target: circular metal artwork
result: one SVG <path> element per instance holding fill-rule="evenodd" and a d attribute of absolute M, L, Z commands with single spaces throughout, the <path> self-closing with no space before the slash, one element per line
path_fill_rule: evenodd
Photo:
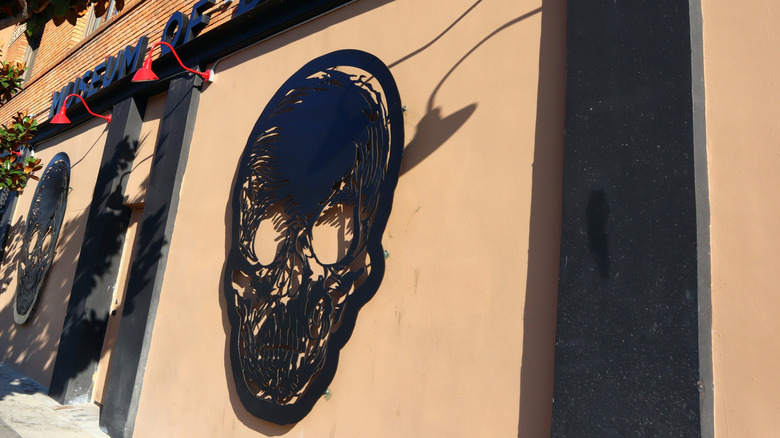
<path fill-rule="evenodd" d="M 28 212 L 18 268 L 18 281 L 14 306 L 14 319 L 17 324 L 25 324 L 35 310 L 46 275 L 52 263 L 65 211 L 69 185 L 70 163 L 66 153 L 58 153 L 51 161 L 43 173 L 37 186 Z"/>
<path fill-rule="evenodd" d="M 282 425 L 301 420 L 326 391 L 335 374 L 340 351 L 350 337 L 360 308 L 376 293 L 383 277 L 385 260 L 381 242 L 399 175 L 404 138 L 402 112 L 397 87 L 388 68 L 374 56 L 357 50 L 342 50 L 325 55 L 308 63 L 285 82 L 264 109 L 248 139 L 238 169 L 231 207 L 232 224 L 224 287 L 230 323 L 230 356 L 237 393 L 245 408 L 256 416 Z"/>
<path fill-rule="evenodd" d="M 7 205 L 10 193 L 10 191 L 8 188 L 4 187 L 5 188 L 0 189 L 0 212 L 4 213 Z"/>

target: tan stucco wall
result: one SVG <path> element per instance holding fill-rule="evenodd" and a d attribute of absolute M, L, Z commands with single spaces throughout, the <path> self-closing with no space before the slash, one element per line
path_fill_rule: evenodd
<path fill-rule="evenodd" d="M 565 2 L 532 0 L 360 1 L 219 62 L 216 79 L 202 94 L 146 370 L 135 430 L 136 437 L 251 437 L 264 435 L 361 437 L 438 436 L 549 436 L 550 429 L 560 223 L 565 37 Z M 281 84 L 309 60 L 341 48 L 357 48 L 376 55 L 392 68 L 404 105 L 407 146 L 392 213 L 382 242 L 390 255 L 384 279 L 375 297 L 361 309 L 353 336 L 342 352 L 330 400 L 321 399 L 306 418 L 292 427 L 279 427 L 250 416 L 232 393 L 226 342 L 227 321 L 220 287 L 225 262 L 229 196 L 239 156 L 256 119 Z"/>
<path fill-rule="evenodd" d="M 149 177 L 158 134 L 159 127 L 164 111 L 167 92 L 149 98 L 145 111 L 143 124 L 139 137 L 139 142 L 131 171 L 127 177 L 125 188 L 124 205 L 142 206 L 149 181 Z"/>
<path fill-rule="evenodd" d="M 780 39 L 780 3 L 773 0 L 759 0 L 730 5 L 710 0 L 703 2 L 704 30 L 707 142 L 709 166 L 711 221 L 714 392 L 715 396 L 715 429 L 717 437 L 763 437 L 776 436 L 780 427 L 780 380 L 776 378 L 780 359 L 780 275 L 780 246 L 778 189 L 780 185 L 780 131 L 779 119 L 780 85 L 777 79 L 780 63 L 776 55 Z"/>
<path fill-rule="evenodd" d="M 31 180 L 17 204 L 7 246 L 7 253 L 0 269 L 1 286 L 0 293 L 0 353 L 0 360 L 33 378 L 45 386 L 49 385 L 82 243 L 88 210 L 92 197 L 106 139 L 107 125 L 102 119 L 95 119 L 37 147 L 36 155 L 45 167 L 58 152 L 68 153 L 71 164 L 70 185 L 72 189 L 68 196 L 66 211 L 56 248 L 56 255 L 39 296 L 37 308 L 25 326 L 15 325 L 13 318 L 14 295 L 16 290 L 18 258 L 25 221 L 37 183 Z"/>

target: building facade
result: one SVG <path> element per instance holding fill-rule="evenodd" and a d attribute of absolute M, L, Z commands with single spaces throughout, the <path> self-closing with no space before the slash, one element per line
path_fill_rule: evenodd
<path fill-rule="evenodd" d="M 771 375 L 777 357 L 773 266 L 778 260 L 771 223 L 780 218 L 771 201 L 777 176 L 771 50 L 780 33 L 772 27 L 780 8 L 766 1 L 734 10 L 707 0 L 567 5 L 564 1 L 263 0 L 129 1 L 98 19 L 90 12 L 73 24 L 48 24 L 40 35 L 26 36 L 23 25 L 0 30 L 5 59 L 31 65 L 23 91 L 0 109 L 0 123 L 20 110 L 35 114 L 42 123 L 34 142 L 35 154 L 49 168 L 6 207 L 7 241 L 0 271 L 0 360 L 41 382 L 59 403 L 100 403 L 101 425 L 113 436 L 745 436 L 770 436 L 775 428 L 776 387 Z M 153 48 L 155 81 L 132 82 L 148 51 L 157 41 L 172 43 L 185 67 L 214 74 L 212 81 L 184 70 L 166 48 Z M 68 94 L 82 95 L 93 112 L 112 116 L 108 125 Z M 51 123 L 63 105 L 71 124 Z"/>

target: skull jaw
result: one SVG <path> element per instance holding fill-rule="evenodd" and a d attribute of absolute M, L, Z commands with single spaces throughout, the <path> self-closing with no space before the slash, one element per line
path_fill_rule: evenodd
<path fill-rule="evenodd" d="M 235 390 L 242 407 L 256 417 L 282 426 L 295 424 L 303 419 L 313 408 L 332 381 L 336 371 L 340 353 L 338 349 L 330 348 L 318 372 L 308 381 L 300 383 L 300 395 L 288 399 L 289 393 L 282 394 L 279 387 L 262 389 L 247 376 L 241 352 L 238 347 L 238 341 L 230 345 L 232 375 L 231 379 L 235 385 Z M 240 330 L 238 326 L 233 326 L 232 335 L 234 339 L 240 337 Z M 277 394 L 276 398 L 271 394 Z"/>
<path fill-rule="evenodd" d="M 384 262 L 381 244 L 372 252 L 367 252 L 365 257 L 360 258 L 363 268 L 353 268 L 337 273 L 341 277 L 346 301 L 332 311 L 327 340 L 319 349 L 323 354 L 316 360 L 310 360 L 317 368 L 298 373 L 296 383 L 295 376 L 280 374 L 281 381 L 290 376 L 289 383 L 275 385 L 269 381 L 267 385 L 262 384 L 262 379 L 251 372 L 260 355 L 246 355 L 245 333 L 251 333 L 245 325 L 245 309 L 251 308 L 250 300 L 255 296 L 250 285 L 251 269 L 245 265 L 245 260 L 238 251 L 231 254 L 232 266 L 245 266 L 237 271 L 232 271 L 224 277 L 224 292 L 228 303 L 232 303 L 227 312 L 230 327 L 229 346 L 231 360 L 232 376 L 236 392 L 243 408 L 258 418 L 280 425 L 295 424 L 307 415 L 329 387 L 336 373 L 341 349 L 351 336 L 359 310 L 374 294 L 384 271 Z M 234 272 L 241 272 L 246 278 L 239 283 L 235 280 Z M 292 395 L 293 384 L 297 386 L 299 395 Z M 326 296 L 333 299 L 330 286 Z M 369 270 L 367 260 L 374 260 Z M 309 376 L 306 380 L 301 379 L 302 374 Z"/>
<path fill-rule="evenodd" d="M 252 361 L 243 360 L 244 370 L 243 377 L 249 388 L 258 398 L 283 406 L 288 405 L 294 405 L 308 390 L 312 383 L 316 378 L 324 363 L 325 351 L 318 357 L 314 358 L 308 357 L 305 354 L 279 348 L 263 350 L 259 359 L 260 369 L 253 367 Z M 292 368 L 291 364 L 299 361 L 304 364 L 302 368 Z"/>
<path fill-rule="evenodd" d="M 313 283 L 307 282 L 294 293 L 294 297 L 283 303 L 277 297 L 259 308 L 242 314 L 240 329 L 241 360 L 244 379 L 251 391 L 259 398 L 281 405 L 293 404 L 305 394 L 322 369 L 327 355 L 328 343 L 331 333 L 333 310 L 320 282 Z"/>

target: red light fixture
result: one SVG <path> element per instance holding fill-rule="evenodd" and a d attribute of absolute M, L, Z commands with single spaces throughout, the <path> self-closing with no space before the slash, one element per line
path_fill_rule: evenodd
<path fill-rule="evenodd" d="M 66 96 L 59 110 L 58 114 L 53 117 L 50 121 L 50 123 L 55 124 L 67 124 L 71 123 L 66 114 L 66 105 L 68 98 L 75 96 L 81 99 L 87 112 L 93 116 L 105 119 L 110 124 L 112 116 L 110 114 L 107 116 L 103 116 L 95 113 L 90 110 L 83 98 L 83 97 L 77 94 L 71 94 Z"/>
<path fill-rule="evenodd" d="M 146 56 L 142 67 L 138 69 L 133 77 L 132 82 L 145 82 L 157 80 L 159 79 L 155 73 L 151 70 L 152 58 L 151 56 L 154 48 L 160 45 L 164 45 L 169 48 L 182 68 L 187 71 L 193 73 L 202 77 L 205 82 L 212 82 L 214 75 L 213 69 L 206 72 L 201 72 L 188 68 L 184 65 L 173 47 L 169 43 L 162 41 L 159 42 L 155 43 L 150 47 Z"/>

